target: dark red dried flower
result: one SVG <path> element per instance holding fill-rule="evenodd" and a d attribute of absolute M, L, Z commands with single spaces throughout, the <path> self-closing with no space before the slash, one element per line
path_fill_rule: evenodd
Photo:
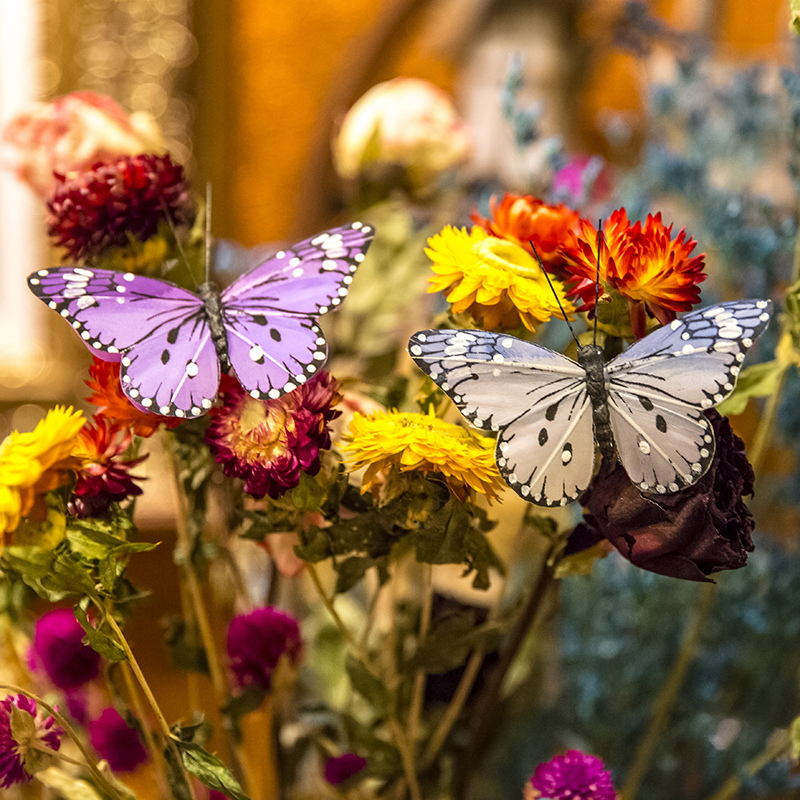
<path fill-rule="evenodd" d="M 302 650 L 299 625 L 294 617 L 271 607 L 264 607 L 236 617 L 230 623 L 227 636 L 227 649 L 230 665 L 239 687 L 258 686 L 266 691 L 270 689 L 273 673 L 280 659 L 284 654 L 294 666 L 299 662 Z"/>
<path fill-rule="evenodd" d="M 586 510 L 584 519 L 569 536 L 566 554 L 578 552 L 606 538 L 636 566 L 657 573 L 682 579 L 707 582 L 712 573 L 746 566 L 747 553 L 754 550 L 751 535 L 754 525 L 752 515 L 744 503 L 743 495 L 753 493 L 754 475 L 744 451 L 744 444 L 733 432 L 727 419 L 711 408 L 704 412 L 713 426 L 716 439 L 716 450 L 710 469 L 696 484 L 675 493 L 656 496 L 644 495 L 632 483 L 621 465 L 603 466 L 580 501 Z"/>
<path fill-rule="evenodd" d="M 120 772 L 131 772 L 149 760 L 149 756 L 136 729 L 127 723 L 115 708 L 110 707 L 105 709 L 99 717 L 88 724 L 89 739 L 95 750 L 106 760 L 113 771 Z"/>
<path fill-rule="evenodd" d="M 78 457 L 81 462 L 75 489 L 68 506 L 71 515 L 81 518 L 105 516 L 112 502 L 120 502 L 124 499 L 142 494 L 142 489 L 133 481 L 142 479 L 129 474 L 129 470 L 143 461 L 146 456 L 127 460 L 121 458 L 133 440 L 131 431 L 112 420 L 97 415 L 82 428 L 72 455 Z"/>
<path fill-rule="evenodd" d="M 31 666 L 35 669 L 43 669 L 55 687 L 68 691 L 77 689 L 98 676 L 100 665 L 100 655 L 82 641 L 86 634 L 70 608 L 59 608 L 46 612 L 37 620 L 30 655 Z"/>
<path fill-rule="evenodd" d="M 206 433 L 206 441 L 226 476 L 244 478 L 246 492 L 258 500 L 268 494 L 274 500 L 298 485 L 301 471 L 314 476 L 320 469 L 320 451 L 332 446 L 327 424 L 341 413 L 331 408 L 339 399 L 337 381 L 326 372 L 322 371 L 306 383 L 277 399 L 254 400 L 233 377 L 223 375 L 218 393 L 223 405 L 211 410 L 212 422 Z"/>
<path fill-rule="evenodd" d="M 47 230 L 54 243 L 65 248 L 71 259 L 90 260 L 101 255 L 109 248 L 127 245 L 132 238 L 143 241 L 156 234 L 160 222 L 168 217 L 177 225 L 188 222 L 191 212 L 189 189 L 182 166 L 172 161 L 169 155 L 140 154 L 132 156 L 120 156 L 110 161 L 96 163 L 90 170 L 65 176 L 56 175 L 61 182 L 48 202 Z"/>
<path fill-rule="evenodd" d="M 345 753 L 339 756 L 329 758 L 326 762 L 324 768 L 324 777 L 327 782 L 332 785 L 337 786 L 348 780 L 366 767 L 367 763 L 366 759 L 354 753 Z"/>

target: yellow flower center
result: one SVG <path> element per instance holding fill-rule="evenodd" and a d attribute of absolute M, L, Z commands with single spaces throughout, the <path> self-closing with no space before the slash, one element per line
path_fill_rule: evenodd
<path fill-rule="evenodd" d="M 473 244 L 475 254 L 488 268 L 503 270 L 524 278 L 539 279 L 541 275 L 541 270 L 534 258 L 518 245 L 511 242 L 493 237 L 489 237 Z"/>
<path fill-rule="evenodd" d="M 290 428 L 293 429 L 293 420 L 285 408 L 271 408 L 268 413 L 264 404 L 252 399 L 248 396 L 231 422 L 227 438 L 237 458 L 248 463 L 256 463 L 272 460 L 276 450 L 280 450 L 287 439 Z"/>

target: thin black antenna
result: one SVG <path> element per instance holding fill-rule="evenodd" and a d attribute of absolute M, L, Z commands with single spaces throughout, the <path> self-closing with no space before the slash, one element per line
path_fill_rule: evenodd
<path fill-rule="evenodd" d="M 574 340 L 579 348 L 580 347 L 580 343 L 572 328 L 567 316 L 561 304 L 557 293 L 552 283 L 532 240 L 528 240 L 533 250 L 534 254 L 555 298 L 559 308 Z"/>
<path fill-rule="evenodd" d="M 163 211 L 180 256 L 195 286 L 197 289 L 197 281 L 182 245 L 176 228 L 173 220 L 170 214 L 168 208 L 162 197 L 161 202 Z"/>
<path fill-rule="evenodd" d="M 598 310 L 597 306 L 599 299 L 600 275 L 601 244 L 604 240 L 603 227 L 603 222 L 601 218 L 598 224 L 597 247 L 597 260 L 596 277 L 595 300 L 595 315 L 593 335 L 593 346 L 596 346 L 597 321 L 598 317 Z"/>
<path fill-rule="evenodd" d="M 210 279 L 211 243 L 211 211 L 212 193 L 211 182 L 207 182 L 206 191 L 206 208 L 205 231 L 205 282 L 208 283 Z"/>

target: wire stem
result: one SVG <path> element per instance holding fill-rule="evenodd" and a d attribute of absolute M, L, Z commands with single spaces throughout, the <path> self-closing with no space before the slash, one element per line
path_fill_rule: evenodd
<path fill-rule="evenodd" d="M 675 660 L 668 676 L 655 700 L 647 729 L 641 739 L 620 795 L 623 800 L 633 800 L 648 770 L 659 740 L 666 727 L 670 715 L 689 667 L 694 659 L 704 626 L 709 616 L 713 603 L 717 586 L 711 582 L 699 587 L 697 600 L 692 616 L 687 625 Z"/>

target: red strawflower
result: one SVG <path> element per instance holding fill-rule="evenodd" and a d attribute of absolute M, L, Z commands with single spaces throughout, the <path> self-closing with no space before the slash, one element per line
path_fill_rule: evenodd
<path fill-rule="evenodd" d="M 182 166 L 173 162 L 169 155 L 140 154 L 132 156 L 120 156 L 110 161 L 98 162 L 88 171 L 57 176 L 60 184 L 47 202 L 48 212 L 47 223 L 48 233 L 56 245 L 64 247 L 71 259 L 90 260 L 101 255 L 109 248 L 127 245 L 132 237 L 143 241 L 157 233 L 160 222 L 168 217 L 177 225 L 188 222 L 191 209 L 189 189 Z"/>
<path fill-rule="evenodd" d="M 599 261 L 600 296 L 615 291 L 627 300 L 634 336 L 638 339 L 646 334 L 646 312 L 654 317 L 663 325 L 673 321 L 679 311 L 687 311 L 700 301 L 699 283 L 706 279 L 704 254 L 690 256 L 697 244 L 693 238 L 686 239 L 685 228 L 672 240 L 672 226 L 667 227 L 662 223 L 660 213 L 655 216 L 649 215 L 643 225 L 638 221 L 631 227 L 624 208 L 613 212 L 604 225 L 598 253 L 598 232 L 590 222 L 582 219 L 576 244 L 563 247 L 560 252 L 565 264 L 566 280 L 572 277 L 576 282 L 569 292 L 569 296 L 579 296 L 584 304 L 580 311 L 592 311 L 595 304 L 595 287 Z"/>
<path fill-rule="evenodd" d="M 142 489 L 133 482 L 142 478 L 129 475 L 129 470 L 143 461 L 146 456 L 127 460 L 120 458 L 129 447 L 133 435 L 131 430 L 114 421 L 96 416 L 82 428 L 72 454 L 81 460 L 76 487 L 68 505 L 70 513 L 79 518 L 105 516 L 111 503 L 142 494 Z"/>
<path fill-rule="evenodd" d="M 258 500 L 268 494 L 274 500 L 299 484 L 301 471 L 314 476 L 320 469 L 320 450 L 330 449 L 331 441 L 327 424 L 341 413 L 331 408 L 339 399 L 337 381 L 324 370 L 293 391 L 277 399 L 254 400 L 233 377 L 223 375 L 218 395 L 223 404 L 210 411 L 212 421 L 204 437 L 226 476 L 244 478 L 246 492 Z"/>
<path fill-rule="evenodd" d="M 86 400 L 99 408 L 94 416 L 111 419 L 123 426 L 129 426 L 133 433 L 141 437 L 150 437 L 162 423 L 169 428 L 174 428 L 183 421 L 179 418 L 163 416 L 143 411 L 131 403 L 122 391 L 120 380 L 120 361 L 106 361 L 94 356 L 94 360 L 89 369 L 91 379 L 84 382 L 94 393 Z"/>
<path fill-rule="evenodd" d="M 544 265 L 548 267 L 561 265 L 560 248 L 574 245 L 580 219 L 578 213 L 562 203 L 551 205 L 530 195 L 521 195 L 506 193 L 498 206 L 495 195 L 490 198 L 491 219 L 481 217 L 476 210 L 472 212 L 471 219 L 491 235 L 511 241 L 521 246 L 534 256 L 532 242 Z"/>

